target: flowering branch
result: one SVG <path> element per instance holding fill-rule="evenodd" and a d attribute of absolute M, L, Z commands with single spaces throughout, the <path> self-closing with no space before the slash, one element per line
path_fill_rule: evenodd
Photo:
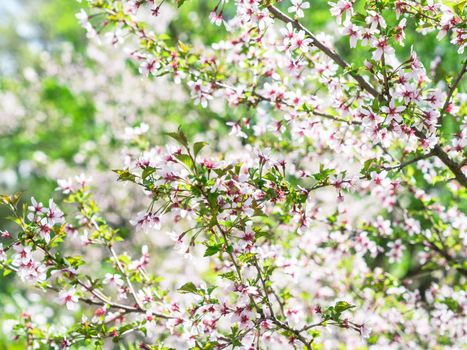
<path fill-rule="evenodd" d="M 362 89 L 370 93 L 373 97 L 378 98 L 384 99 L 384 97 L 360 75 L 352 70 L 349 64 L 337 53 L 323 44 L 306 28 L 298 21 L 294 20 L 272 5 L 268 5 L 267 7 L 273 17 L 278 19 L 285 23 L 291 23 L 293 27 L 299 30 L 303 30 L 306 34 L 311 40 L 311 44 L 315 46 L 335 62 L 342 68 L 351 76 L 355 79 Z"/>

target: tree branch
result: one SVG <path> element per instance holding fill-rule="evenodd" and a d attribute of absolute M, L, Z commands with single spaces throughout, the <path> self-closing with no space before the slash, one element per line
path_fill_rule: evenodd
<path fill-rule="evenodd" d="M 442 121 L 448 107 L 451 99 L 455 90 L 458 86 L 467 70 L 467 59 L 463 65 L 461 70 L 452 84 L 449 89 L 447 97 L 445 102 L 441 110 L 441 113 L 439 119 L 439 124 L 442 124 Z"/>
<path fill-rule="evenodd" d="M 403 162 L 397 165 L 393 166 L 383 167 L 384 170 L 392 170 L 396 169 L 400 170 L 409 165 L 417 162 L 420 160 L 426 159 L 432 157 L 434 154 L 434 152 L 432 151 L 428 153 L 414 158 L 405 162 Z"/>
<path fill-rule="evenodd" d="M 273 17 L 282 21 L 285 23 L 291 23 L 295 29 L 304 31 L 308 37 L 312 40 L 312 44 L 315 46 L 341 67 L 344 69 L 350 68 L 350 65 L 337 53 L 323 44 L 305 27 L 298 21 L 294 20 L 272 5 L 268 5 L 267 8 Z M 439 158 L 453 173 L 458 181 L 462 186 L 467 187 L 467 179 L 459 165 L 450 158 L 440 145 L 436 145 L 433 150 L 433 154 Z M 361 88 L 380 100 L 387 101 L 385 97 L 381 94 L 360 75 L 354 72 L 347 73 L 350 75 L 357 81 Z M 466 62 L 451 88 L 443 110 L 447 107 L 453 92 L 460 82 L 466 70 Z M 415 129 L 415 135 L 420 139 L 427 139 L 423 132 Z"/>
<path fill-rule="evenodd" d="M 278 19 L 286 23 L 291 23 L 295 29 L 304 31 L 308 37 L 312 40 L 312 44 L 330 58 L 343 69 L 349 69 L 350 65 L 337 53 L 333 50 L 329 48 L 317 39 L 312 32 L 311 32 L 299 22 L 294 20 L 272 5 L 268 5 L 267 8 L 274 18 Z M 384 98 L 379 92 L 360 75 L 354 72 L 350 71 L 348 74 L 354 78 L 362 89 L 366 91 L 375 97 L 379 99 Z"/>
<path fill-rule="evenodd" d="M 433 149 L 433 153 L 450 169 L 456 178 L 459 183 L 464 187 L 467 187 L 467 179 L 466 175 L 462 172 L 462 167 L 452 160 L 447 154 L 440 146 L 441 145 L 436 145 Z"/>

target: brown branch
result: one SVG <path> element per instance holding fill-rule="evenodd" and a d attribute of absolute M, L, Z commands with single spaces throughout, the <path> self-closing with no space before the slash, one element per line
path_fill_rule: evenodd
<path fill-rule="evenodd" d="M 338 122 L 345 123 L 351 125 L 359 125 L 363 124 L 359 121 L 355 121 L 343 119 L 330 114 L 325 113 L 311 110 L 306 111 L 307 114 L 322 117 L 326 119 L 333 120 Z M 278 105 L 278 104 L 294 109 L 294 106 L 282 100 L 278 99 L 274 100 L 252 90 L 247 91 L 253 96 L 257 97 L 259 100 L 271 103 L 272 104 Z M 217 82 L 213 81 L 214 82 L 210 82 L 220 88 L 228 89 L 234 91 L 237 90 L 233 87 L 224 83 Z"/>
<path fill-rule="evenodd" d="M 349 69 L 350 65 L 337 53 L 323 44 L 305 27 L 299 22 L 291 18 L 272 5 L 268 5 L 267 7 L 273 17 L 278 19 L 286 23 L 291 23 L 295 29 L 304 31 L 308 37 L 312 40 L 312 44 L 333 60 L 336 63 L 344 69 Z M 433 154 L 436 156 L 452 171 L 456 178 L 462 186 L 467 187 L 467 178 L 464 174 L 460 166 L 450 158 L 446 152 L 442 149 L 440 145 L 436 145 L 433 150 Z M 361 88 L 380 100 L 387 101 L 385 97 L 381 94 L 360 75 L 350 71 L 349 74 L 357 81 Z M 466 63 L 465 63 L 460 73 L 451 87 L 447 100 L 445 104 L 447 106 L 454 90 L 460 82 L 466 70 Z M 420 139 L 426 139 L 425 134 L 415 128 L 415 135 Z"/>
<path fill-rule="evenodd" d="M 439 119 L 439 123 L 441 126 L 443 118 L 449 105 L 451 99 L 455 90 L 458 86 L 467 70 L 467 59 L 463 65 L 461 70 L 452 84 L 449 89 L 447 97 L 443 106 L 441 110 L 441 113 Z"/>
<path fill-rule="evenodd" d="M 455 269 L 465 277 L 467 277 L 467 269 L 466 269 L 461 266 L 457 266 L 458 262 L 455 257 L 454 257 L 445 250 L 440 248 L 434 243 L 430 241 L 427 241 L 427 243 L 433 250 L 437 252 L 447 261 L 448 265 Z"/>
<path fill-rule="evenodd" d="M 345 69 L 349 69 L 350 65 L 336 52 L 325 45 L 318 40 L 311 31 L 310 31 L 299 22 L 294 20 L 272 5 L 268 5 L 267 8 L 274 18 L 278 19 L 286 23 L 291 23 L 295 29 L 304 31 L 311 40 L 313 45 L 317 47 L 321 51 L 330 58 L 342 68 Z M 348 74 L 354 78 L 362 89 L 368 92 L 376 98 L 381 99 L 385 98 L 370 84 L 365 80 L 362 76 L 355 72 L 349 71 Z"/>
<path fill-rule="evenodd" d="M 462 167 L 452 160 L 447 154 L 441 147 L 440 145 L 436 145 L 433 149 L 433 153 L 450 169 L 456 178 L 459 183 L 464 187 L 467 187 L 467 179 L 466 175 L 462 172 Z"/>
<path fill-rule="evenodd" d="M 396 169 L 400 170 L 409 165 L 417 162 L 421 160 L 429 158 L 433 156 L 434 155 L 433 151 L 432 151 L 428 153 L 414 158 L 405 162 L 401 163 L 397 165 L 392 166 L 382 167 L 385 170 L 392 170 Z"/>

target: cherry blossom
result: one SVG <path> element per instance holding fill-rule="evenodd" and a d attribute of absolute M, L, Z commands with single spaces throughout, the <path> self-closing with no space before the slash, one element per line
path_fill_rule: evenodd
<path fill-rule="evenodd" d="M 351 23 L 350 23 L 344 28 L 343 32 L 344 34 L 349 36 L 350 38 L 350 46 L 351 48 L 355 48 L 357 44 L 357 40 L 360 39 L 360 32 L 359 28 Z"/>
<path fill-rule="evenodd" d="M 114 285 L 119 286 L 123 285 L 123 281 L 120 275 L 107 273 L 103 281 L 104 284 L 116 284 Z"/>
<path fill-rule="evenodd" d="M 344 16 L 352 16 L 353 14 L 353 9 L 352 4 L 350 1 L 344 0 L 339 0 L 337 3 L 329 2 L 329 4 L 331 7 L 330 12 L 331 10 L 331 14 L 337 18 L 338 23 L 341 23 Z M 346 17 L 347 19 L 350 17 Z"/>
<path fill-rule="evenodd" d="M 187 84 L 191 89 L 192 96 L 195 100 L 195 103 L 200 104 L 204 107 L 207 107 L 208 101 L 208 100 L 212 99 L 212 97 L 209 86 L 205 84 L 200 80 L 196 80 L 198 81 L 191 81 Z"/>
<path fill-rule="evenodd" d="M 394 53 L 394 49 L 390 46 L 389 45 L 386 38 L 382 37 L 381 38 L 375 39 L 373 40 L 371 44 L 375 49 L 372 56 L 374 60 L 379 60 L 382 58 L 383 54 L 387 56 L 389 55 L 393 55 Z"/>
<path fill-rule="evenodd" d="M 139 212 L 137 217 L 133 220 L 130 221 L 130 223 L 138 228 L 139 228 L 145 232 L 147 232 L 153 229 L 158 230 L 162 227 L 161 226 L 160 218 L 156 215 L 152 213 L 143 212 Z"/>
<path fill-rule="evenodd" d="M 387 246 L 390 250 L 387 253 L 387 254 L 389 258 L 389 262 L 392 263 L 398 262 L 402 258 L 403 252 L 405 248 L 402 244 L 402 241 L 399 239 L 393 242 L 389 242 Z"/>
<path fill-rule="evenodd" d="M 300 18 L 304 17 L 304 12 L 303 10 L 310 8 L 310 6 L 309 2 L 301 0 L 291 0 L 292 6 L 289 7 L 288 10 L 289 13 L 295 13 L 296 17 Z"/>
<path fill-rule="evenodd" d="M 401 123 L 403 121 L 401 116 L 400 115 L 401 112 L 405 110 L 405 106 L 396 106 L 394 100 L 390 100 L 389 106 L 385 106 L 381 107 L 381 112 L 386 114 L 387 116 L 387 122 L 389 123 L 393 120 L 398 121 L 396 122 Z"/>
<path fill-rule="evenodd" d="M 69 289 L 61 291 L 58 295 L 59 301 L 66 306 L 68 310 L 72 311 L 77 309 L 78 307 L 78 301 L 79 299 L 74 288 Z"/>

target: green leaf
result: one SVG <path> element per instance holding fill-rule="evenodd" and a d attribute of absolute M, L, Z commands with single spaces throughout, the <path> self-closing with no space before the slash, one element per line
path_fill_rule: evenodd
<path fill-rule="evenodd" d="M 367 15 L 366 14 L 366 9 L 367 7 L 366 0 L 357 0 L 354 6 L 354 11 L 359 14 L 363 16 Z"/>
<path fill-rule="evenodd" d="M 72 257 L 67 257 L 65 258 L 70 265 L 75 268 L 77 268 L 85 263 L 83 257 L 79 256 L 70 256 Z"/>
<path fill-rule="evenodd" d="M 464 13 L 464 8 L 465 8 L 467 4 L 467 0 L 461 0 L 456 4 L 454 5 L 454 9 L 459 16 Z"/>
<path fill-rule="evenodd" d="M 186 136 L 181 129 L 179 127 L 177 132 L 172 132 L 166 133 L 168 136 L 174 139 L 184 146 L 187 147 L 188 147 L 188 140 Z"/>
<path fill-rule="evenodd" d="M 370 158 L 364 162 L 364 165 L 360 172 L 362 175 L 366 175 L 373 171 L 375 171 L 381 169 L 377 166 L 377 162 L 376 158 Z"/>
<path fill-rule="evenodd" d="M 332 169 L 326 169 L 321 163 L 320 168 L 320 172 L 312 175 L 318 182 L 329 178 L 329 176 L 335 171 Z"/>
<path fill-rule="evenodd" d="M 233 271 L 229 271 L 229 272 L 221 274 L 220 276 L 223 278 L 233 281 L 235 281 L 237 277 L 235 273 Z"/>
<path fill-rule="evenodd" d="M 181 8 L 179 7 L 183 6 L 183 4 L 187 1 L 185 0 L 176 0 L 178 8 Z"/>
<path fill-rule="evenodd" d="M 184 164 L 190 169 L 194 168 L 193 167 L 193 163 L 191 157 L 185 154 L 177 154 L 179 155 L 175 155 L 175 156 L 180 162 Z"/>
<path fill-rule="evenodd" d="M 189 293 L 198 293 L 198 289 L 194 283 L 190 282 L 188 282 L 179 288 L 178 291 L 179 291 L 184 294 Z"/>
<path fill-rule="evenodd" d="M 117 169 L 112 171 L 119 175 L 118 180 L 119 181 L 129 181 L 134 182 L 136 177 L 132 174 L 130 173 L 129 169 L 127 169 L 121 170 Z"/>
<path fill-rule="evenodd" d="M 347 310 L 355 307 L 355 306 L 345 301 L 338 301 L 335 306 L 334 308 L 337 312 L 341 313 Z"/>
<path fill-rule="evenodd" d="M 256 255 L 253 253 L 244 253 L 239 256 L 239 260 L 242 262 L 247 263 L 253 261 Z"/>
<path fill-rule="evenodd" d="M 22 193 L 20 192 L 18 192 L 12 195 L 0 195 L 0 201 L 4 203 L 2 204 L 8 205 L 8 204 L 13 206 L 14 208 L 17 205 L 22 195 Z"/>
<path fill-rule="evenodd" d="M 211 256 L 216 254 L 220 251 L 222 246 L 219 244 L 217 245 L 208 246 L 204 254 L 204 258 L 205 257 Z"/>
<path fill-rule="evenodd" d="M 202 149 L 203 148 L 207 145 L 207 142 L 197 142 L 193 145 L 193 149 L 194 157 L 196 157 Z"/>
<path fill-rule="evenodd" d="M 144 179 L 150 175 L 155 172 L 155 168 L 151 167 L 147 167 L 143 170 L 142 177 Z"/>

